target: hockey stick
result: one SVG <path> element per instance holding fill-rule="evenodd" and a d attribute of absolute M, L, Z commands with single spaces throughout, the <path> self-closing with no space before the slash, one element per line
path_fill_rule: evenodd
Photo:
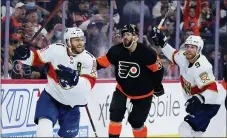
<path fill-rule="evenodd" d="M 86 110 L 86 111 L 88 115 L 92 128 L 96 138 L 97 136 L 98 138 L 96 131 L 92 118 L 89 110 L 87 105 L 85 106 Z"/>
<path fill-rule="evenodd" d="M 51 13 L 43 24 L 42 26 L 35 34 L 31 39 L 30 42 L 32 42 L 34 40 L 44 27 L 46 27 L 47 24 L 56 13 L 59 9 L 61 5 L 62 5 L 64 1 L 67 1 L 65 0 L 60 0 L 58 3 L 58 4 Z"/>
<path fill-rule="evenodd" d="M 174 10 L 173 9 L 172 4 L 171 2 L 170 4 L 167 11 L 164 16 L 161 20 L 158 26 L 158 29 L 160 29 L 166 19 L 168 15 L 171 10 L 170 9 Z"/>

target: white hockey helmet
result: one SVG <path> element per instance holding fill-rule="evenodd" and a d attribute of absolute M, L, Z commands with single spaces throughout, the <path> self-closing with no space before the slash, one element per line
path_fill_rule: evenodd
<path fill-rule="evenodd" d="M 193 45 L 197 46 L 197 54 L 201 54 L 204 44 L 204 42 L 200 36 L 191 35 L 186 39 L 185 44 L 186 45 Z"/>
<path fill-rule="evenodd" d="M 65 32 L 64 33 L 64 41 L 66 45 L 70 48 L 71 46 L 70 40 L 71 38 L 80 37 L 84 37 L 84 33 L 80 28 L 76 27 L 72 27 L 70 28 L 66 28 Z"/>

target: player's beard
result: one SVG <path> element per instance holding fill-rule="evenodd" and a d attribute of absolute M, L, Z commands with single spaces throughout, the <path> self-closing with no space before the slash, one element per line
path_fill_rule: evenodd
<path fill-rule="evenodd" d="M 128 39 L 124 39 L 123 42 L 124 47 L 126 48 L 130 48 L 131 47 L 133 42 L 131 38 L 130 42 Z"/>
<path fill-rule="evenodd" d="M 196 56 L 196 54 L 193 54 L 189 52 L 186 52 L 186 56 L 187 60 L 191 60 L 195 58 Z"/>
<path fill-rule="evenodd" d="M 73 47 L 72 46 L 71 50 L 74 54 L 78 54 L 82 52 L 83 52 L 84 48 L 85 47 L 81 45 L 77 45 L 79 46 Z"/>

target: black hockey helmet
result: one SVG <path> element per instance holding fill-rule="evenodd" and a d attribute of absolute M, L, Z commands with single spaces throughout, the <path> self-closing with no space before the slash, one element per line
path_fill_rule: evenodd
<path fill-rule="evenodd" d="M 127 24 L 129 25 L 126 25 L 122 28 L 121 33 L 122 37 L 125 32 L 129 32 L 133 34 L 134 35 L 139 35 L 139 30 L 136 25 L 132 24 Z"/>

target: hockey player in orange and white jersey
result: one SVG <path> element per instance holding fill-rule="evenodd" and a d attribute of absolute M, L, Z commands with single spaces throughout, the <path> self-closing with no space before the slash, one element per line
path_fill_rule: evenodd
<path fill-rule="evenodd" d="M 176 50 L 169 45 L 166 38 L 163 34 L 158 28 L 154 27 L 150 34 L 156 46 L 160 46 L 162 51 L 166 57 L 174 63 L 178 65 L 180 70 L 180 79 L 184 94 L 187 100 L 185 104 L 186 106 L 186 111 L 188 114 L 184 119 L 179 128 L 179 133 L 181 137 L 201 137 L 206 130 L 209 124 L 211 119 L 216 115 L 220 107 L 221 101 L 214 75 L 213 76 L 212 66 L 201 52 L 203 48 L 204 43 L 200 36 L 196 36 L 192 35 L 187 38 L 185 42 L 185 49 L 181 50 Z"/>
<path fill-rule="evenodd" d="M 64 39 L 65 43 L 60 43 L 52 44 L 47 47 L 43 49 L 34 51 L 30 51 L 28 47 L 24 46 L 18 47 L 15 51 L 15 57 L 25 64 L 33 66 L 38 66 L 47 63 L 49 64 L 48 75 L 48 82 L 41 94 L 37 102 L 34 122 L 38 124 L 37 129 L 37 137 L 53 137 L 53 127 L 58 119 L 60 127 L 58 134 L 61 137 L 75 137 L 78 133 L 79 129 L 79 125 L 80 115 L 79 106 L 83 106 L 87 104 L 87 96 L 90 91 L 93 87 L 95 83 L 97 77 L 96 64 L 96 60 L 94 56 L 84 49 L 85 42 L 84 35 L 83 31 L 76 27 L 74 28 L 67 28 L 64 33 Z"/>

